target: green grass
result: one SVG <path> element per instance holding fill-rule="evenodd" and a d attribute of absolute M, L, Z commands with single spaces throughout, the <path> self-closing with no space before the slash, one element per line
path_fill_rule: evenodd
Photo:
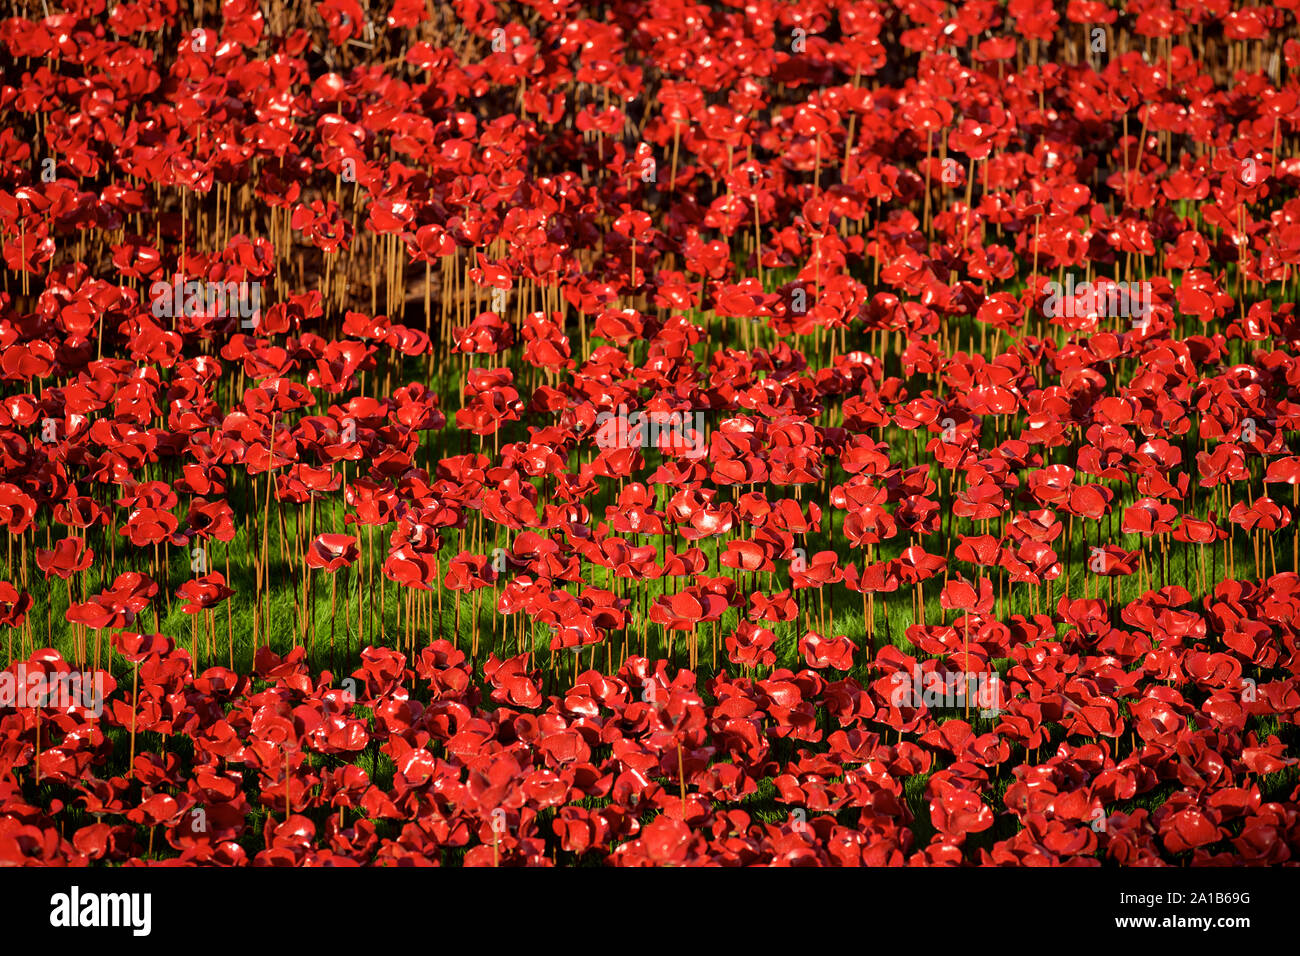
<path fill-rule="evenodd" d="M 336 683 L 356 665 L 358 604 L 351 574 L 341 579 L 336 645 L 333 665 L 327 643 L 328 591 L 320 574 L 316 594 L 317 631 L 314 650 L 307 656 L 312 671 L 332 669 Z M 231 568 L 237 593 L 232 606 L 235 669 L 246 674 L 252 666 L 252 570 L 242 558 L 252 548 L 245 531 L 230 544 Z M 858 595 L 833 587 L 835 634 L 844 634 L 860 646 L 851 675 L 863 684 L 875 676 L 869 666 L 865 624 Z M 41 611 L 53 609 L 54 646 L 67 656 L 73 653 L 71 628 L 61 620 L 67 602 L 61 581 L 49 586 L 33 580 L 35 600 L 33 626 L 38 646 L 44 646 Z M 879 599 L 875 652 L 887 641 L 911 654 L 917 654 L 904 635 L 913 622 L 910 598 L 900 593 Z M 283 655 L 296 641 L 295 588 L 280 582 L 271 589 L 268 636 L 271 647 Z M 542 668 L 544 693 L 561 693 L 573 675 L 571 654 L 558 652 L 553 670 L 547 650 L 550 630 L 534 621 L 529 633 L 535 663 Z M 905 779 L 905 797 L 914 817 L 912 828 L 917 849 L 924 846 L 933 834 L 926 786 L 933 773 L 951 761 L 939 757 L 929 773 Z M 763 780 L 758 792 L 735 804 L 761 823 L 787 821 L 792 808 L 778 801 L 772 782 Z M 366 623 L 378 644 L 398 645 L 398 588 L 390 584 L 382 617 L 367 604 Z M 454 601 L 446 595 L 441 616 L 434 619 L 435 637 L 447 639 L 468 652 L 469 608 L 463 605 L 461 633 L 454 631 Z M 793 622 L 768 626 L 778 635 L 776 666 L 797 670 L 805 666 L 797 649 L 798 632 Z M 480 615 L 481 641 L 475 676 L 482 681 L 482 665 L 491 651 L 501 658 L 518 652 L 512 641 L 492 638 L 487 611 Z M 1259 780 L 1265 800 L 1286 800 L 1300 779 L 1300 770 L 1291 768 Z M 140 732 L 136 752 L 170 752 L 186 757 L 191 746 L 186 739 Z M 89 815 L 77 808 L 63 786 L 41 785 L 39 796 L 42 804 L 57 795 L 69 805 L 60 818 L 67 830 L 91 821 Z M 355 761 L 381 786 L 391 785 L 394 767 L 390 759 L 369 747 Z M 189 648 L 189 619 L 176 604 L 158 616 L 162 632 L 176 638 Z M 985 795 L 996 812 L 1003 809 L 995 803 L 1011 781 L 1011 768 L 1030 759 L 1018 745 Z M 1277 733 L 1290 750 L 1300 742 L 1294 725 L 1251 718 L 1251 725 L 1262 741 Z M 1106 809 L 1110 812 L 1158 807 L 1176 787 L 1166 785 Z M 994 840 L 1009 837 L 1019 826 L 1011 815 L 1000 815 L 993 830 L 970 838 L 972 847 L 990 849 Z M 229 664 L 224 606 L 217 617 L 216 659 L 201 648 L 200 667 Z M 254 804 L 244 845 L 251 855 L 261 846 L 261 826 L 269 810 Z M 933 579 L 926 587 L 926 616 L 928 623 L 940 622 L 945 616 L 938 602 L 939 581 Z M 109 764 L 124 773 L 127 744 L 125 731 L 108 730 L 115 752 Z M 112 581 L 108 562 L 99 561 L 87 574 L 89 592 Z M 706 697 L 705 682 L 716 673 L 707 650 L 700 650 L 699 687 Z M 582 669 L 592 663 L 606 671 L 607 649 L 600 648 L 582 652 Z M 656 625 L 648 625 L 651 657 L 665 653 L 664 636 Z M 1184 569 L 1181 548 L 1170 552 L 1170 579 L 1181 583 Z M 189 569 L 178 551 L 169 566 L 173 584 L 185 579 Z M 271 561 L 272 581 L 283 582 L 292 574 L 287 562 Z M 1027 601 L 1013 589 L 1007 608 L 1008 613 L 1028 613 Z M 1070 591 L 1082 595 L 1084 573 L 1077 553 Z M 1039 751 L 1038 760 L 1046 760 L 1065 735 L 1059 726 L 1053 729 L 1052 742 Z M 1253 577 L 1250 555 L 1238 547 L 1238 576 Z M 729 608 L 719 625 L 723 636 L 736 626 L 738 610 Z M 119 682 L 129 681 L 129 668 L 116 656 L 111 667 Z M 651 598 L 663 593 L 662 581 L 645 581 L 634 586 L 646 589 Z M 991 730 L 997 721 L 971 715 L 977 734 Z M 396 836 L 400 830 L 400 821 L 376 824 L 381 835 Z M 681 637 L 675 643 L 676 664 L 686 664 Z M 1201 646 L 1222 651 L 1221 640 L 1211 635 Z M 725 651 L 719 648 L 718 670 L 740 671 L 726 664 Z M 1126 736 L 1113 743 L 1120 757 L 1129 750 Z M 939 721 L 964 717 L 961 711 L 940 711 Z M 428 634 L 406 635 L 419 648 L 428 642 Z M 836 815 L 845 823 L 853 823 L 858 811 L 848 810 Z M 137 628 L 153 628 L 153 616 L 148 610 Z M 418 684 L 410 689 L 416 699 L 427 696 Z M 216 568 L 224 568 L 224 555 L 218 546 Z M 1005 677 L 1009 660 L 994 662 Z M 883 739 L 893 743 L 899 736 L 886 729 Z M 609 645 L 621 649 L 621 638 L 614 634 Z M 365 561 L 378 555 L 379 538 Z M 675 793 L 675 781 L 663 780 L 664 787 Z M 752 676 L 762 678 L 771 668 L 754 671 Z M 327 527 L 318 508 L 318 529 Z M 249 773 L 246 780 L 250 788 L 257 774 Z M 639 652 L 639 641 L 630 641 L 632 651 Z M 542 831 L 549 836 L 549 822 L 542 823 Z M 162 594 L 154 603 L 166 608 Z M 323 763 L 325 759 L 313 754 L 312 762 Z M 1270 679 L 1270 675 L 1257 673 L 1257 680 Z M 822 728 L 831 729 L 822 713 Z M 917 734 L 904 734 L 903 738 L 916 740 Z M 110 570 L 126 570 L 120 563 Z M 352 655 L 344 650 L 350 640 Z M 444 861 L 454 862 L 455 852 Z"/>

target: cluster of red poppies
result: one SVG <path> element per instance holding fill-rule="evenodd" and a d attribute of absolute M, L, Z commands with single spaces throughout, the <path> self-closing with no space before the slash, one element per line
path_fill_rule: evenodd
<path fill-rule="evenodd" d="M 844 0 L 621 3 L 223 0 L 218 14 L 164 0 L 56 0 L 0 22 L 0 519 L 0 639 L 13 675 L 97 674 L 102 700 L 37 700 L 0 680 L 0 862 L 619 864 L 1281 864 L 1298 848 L 1300 464 L 1287 439 L 1300 425 L 1300 320 L 1294 312 L 1300 224 L 1300 3 L 1234 9 L 1222 2 Z"/>

